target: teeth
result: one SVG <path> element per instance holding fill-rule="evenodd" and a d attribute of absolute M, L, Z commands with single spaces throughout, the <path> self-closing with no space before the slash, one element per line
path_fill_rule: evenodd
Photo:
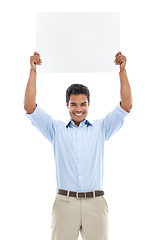
<path fill-rule="evenodd" d="M 83 114 L 81 113 L 79 114 L 75 113 L 75 115 L 80 116 Z"/>

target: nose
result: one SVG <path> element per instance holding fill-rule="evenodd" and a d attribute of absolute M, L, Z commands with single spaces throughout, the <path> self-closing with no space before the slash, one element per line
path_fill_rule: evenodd
<path fill-rule="evenodd" d="M 76 106 L 76 112 L 81 112 L 82 111 L 81 106 Z"/>

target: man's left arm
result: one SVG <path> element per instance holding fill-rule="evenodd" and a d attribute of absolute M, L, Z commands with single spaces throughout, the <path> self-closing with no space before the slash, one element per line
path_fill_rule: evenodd
<path fill-rule="evenodd" d="M 121 104 L 122 109 L 128 112 L 131 110 L 132 106 L 132 97 L 130 85 L 127 77 L 126 68 L 125 70 L 126 62 L 126 57 L 119 52 L 118 52 L 115 57 L 115 61 L 114 61 L 116 65 L 120 65 L 120 70 L 119 74 L 120 80 L 120 86 Z"/>

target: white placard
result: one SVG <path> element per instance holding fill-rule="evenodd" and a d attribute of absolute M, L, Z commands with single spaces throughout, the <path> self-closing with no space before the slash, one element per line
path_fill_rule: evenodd
<path fill-rule="evenodd" d="M 115 55 L 120 49 L 120 13 L 106 13 L 100 12 L 96 13 L 92 12 L 77 12 L 73 13 L 67 12 L 52 12 L 50 13 L 36 13 L 36 51 L 40 53 L 43 64 L 38 68 L 38 72 L 45 73 L 57 73 L 80 72 L 118 72 L 119 67 L 114 64 Z"/>

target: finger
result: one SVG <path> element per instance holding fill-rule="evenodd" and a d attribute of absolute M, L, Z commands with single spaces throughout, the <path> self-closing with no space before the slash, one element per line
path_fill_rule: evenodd
<path fill-rule="evenodd" d="M 38 55 L 34 55 L 30 57 L 33 59 L 40 59 L 40 56 Z"/>
<path fill-rule="evenodd" d="M 37 65 L 41 65 L 42 64 L 42 60 L 40 59 L 38 63 L 37 64 Z"/>
<path fill-rule="evenodd" d="M 125 56 L 123 55 L 118 55 L 116 58 L 117 62 L 120 58 L 125 58 Z"/>
<path fill-rule="evenodd" d="M 40 57 L 41 56 L 36 55 L 32 56 L 31 57 L 31 61 L 36 61 L 34 60 L 39 61 L 41 60 Z"/>
<path fill-rule="evenodd" d="M 38 54 L 39 53 L 35 51 L 34 54 Z"/>
<path fill-rule="evenodd" d="M 34 52 L 34 56 L 38 56 L 40 55 L 36 52 Z"/>
<path fill-rule="evenodd" d="M 115 65 L 120 65 L 120 63 L 115 60 L 115 62 L 114 60 Z"/>
<path fill-rule="evenodd" d="M 38 63 L 38 59 L 31 57 L 30 62 L 32 62 L 36 64 Z"/>
<path fill-rule="evenodd" d="M 40 62 L 40 60 L 39 59 L 31 58 L 31 61 L 30 62 L 35 64 L 39 64 Z"/>
<path fill-rule="evenodd" d="M 122 57 L 122 56 L 116 59 L 118 61 L 122 60 L 126 61 L 126 57 Z"/>
<path fill-rule="evenodd" d="M 119 64 L 126 63 L 125 59 L 120 59 L 118 62 Z"/>
<path fill-rule="evenodd" d="M 118 55 L 116 58 L 117 60 L 122 57 L 123 58 L 127 58 L 123 55 Z"/>
<path fill-rule="evenodd" d="M 114 61 L 116 65 L 119 65 L 123 63 L 126 63 L 126 57 L 119 57 L 118 59 L 114 59 L 116 60 Z"/>
<path fill-rule="evenodd" d="M 121 52 L 118 52 L 115 56 L 115 58 L 119 56 L 120 54 L 121 56 Z"/>
<path fill-rule="evenodd" d="M 122 62 L 126 62 L 126 58 L 122 57 L 121 57 L 117 59 L 116 62 L 121 63 Z"/>

